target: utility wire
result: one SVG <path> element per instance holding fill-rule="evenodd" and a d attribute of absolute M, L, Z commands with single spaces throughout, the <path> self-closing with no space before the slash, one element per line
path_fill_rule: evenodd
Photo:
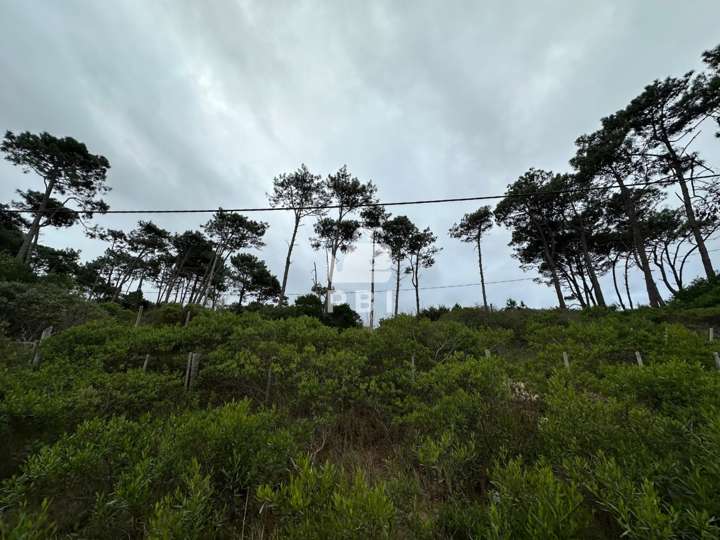
<path fill-rule="evenodd" d="M 479 286 L 482 284 L 479 282 L 475 283 L 454 284 L 434 286 L 420 287 L 419 290 L 432 290 Z M 532 281 L 539 278 L 529 278 L 520 278 L 507 280 L 491 281 L 486 281 L 484 285 L 511 283 L 525 281 Z M 352 294 L 362 292 L 370 292 L 366 289 L 347 291 L 338 288 L 337 290 L 346 294 Z M 307 291 L 306 292 L 286 293 L 286 296 L 302 296 L 312 293 Z M 376 294 L 388 292 L 395 292 L 394 287 L 393 289 L 375 290 Z M 143 289 L 144 292 L 153 293 L 160 292 L 156 289 Z M 414 288 L 401 288 L 400 291 L 414 291 Z"/>
<path fill-rule="evenodd" d="M 443 289 L 461 288 L 479 286 L 483 284 L 478 282 L 476 283 L 471 283 L 455 284 L 420 287 L 419 290 L 434 290 Z M 513 283 L 519 282 L 540 280 L 542 277 L 529 277 L 525 278 L 519 278 L 506 280 L 486 281 L 484 285 L 489 285 Z M 341 289 L 337 290 L 345 294 L 352 294 L 369 291 L 366 289 L 346 291 Z M 307 292 L 298 292 L 294 293 L 284 293 L 288 296 L 302 296 L 311 293 Z M 395 288 L 389 289 L 375 290 L 375 294 L 380 294 L 388 292 L 395 292 Z M 407 288 L 401 288 L 400 291 L 414 291 L 414 288 L 409 287 Z M 147 290 L 143 290 L 148 293 L 156 293 L 160 291 L 155 289 Z M 709 252 L 715 252 L 720 251 L 720 248 L 708 249 Z"/>
<path fill-rule="evenodd" d="M 576 193 L 586 193 L 619 189 L 616 185 L 548 191 L 532 194 L 492 195 L 454 198 L 377 202 L 362 204 L 357 207 L 381 207 L 434 204 L 490 200 L 496 200 L 510 198 L 527 198 Z M 47 209 L 41 213 L 71 213 L 80 214 L 90 212 L 94 214 L 177 214 L 200 213 L 214 213 L 221 210 L 225 212 L 242 212 L 246 213 L 257 212 L 294 211 L 296 207 L 273 207 L 223 208 L 219 207 L 211 209 L 163 209 L 129 210 L 114 210 L 110 209 L 102 211 L 66 209 Z M 663 185 L 668 186 L 679 182 L 671 176 L 652 181 L 625 184 L 625 188 L 642 187 L 653 185 Z M 340 208 L 340 205 L 303 206 L 303 210 L 326 210 Z M 40 210 L 26 209 L 8 209 L 3 212 L 15 214 L 37 214 Z M 694 177 L 690 181 L 720 177 L 720 174 L 714 174 Z"/>
<path fill-rule="evenodd" d="M 481 282 L 475 283 L 455 284 L 434 286 L 420 287 L 419 290 L 431 290 L 457 288 L 480 286 Z M 501 284 L 506 283 L 511 283 L 525 281 L 532 281 L 537 278 L 519 278 L 517 279 L 495 281 L 486 281 L 485 285 Z M 363 292 L 370 292 L 366 289 L 347 291 L 340 289 L 336 289 L 340 292 L 347 294 L 351 294 Z M 391 289 L 375 290 L 376 294 L 391 292 L 395 292 L 395 288 Z M 310 294 L 307 292 L 302 293 L 286 293 L 286 296 L 300 296 Z M 414 291 L 414 288 L 401 288 L 400 291 Z"/>

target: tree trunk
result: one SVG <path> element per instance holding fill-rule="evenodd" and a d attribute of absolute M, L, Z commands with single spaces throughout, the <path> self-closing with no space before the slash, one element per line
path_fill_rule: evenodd
<path fill-rule="evenodd" d="M 165 297 L 165 304 L 169 301 L 170 294 L 175 284 L 179 278 L 181 272 L 188 259 L 190 254 L 190 249 L 184 255 L 181 261 L 175 264 L 175 270 L 174 270 L 167 286 L 167 291 Z"/>
<path fill-rule="evenodd" d="M 396 262 L 396 285 L 395 289 L 394 312 L 394 316 L 398 315 L 399 296 L 400 278 L 400 267 L 401 261 L 398 259 Z"/>
<path fill-rule="evenodd" d="M 16 258 L 19 262 L 26 263 L 29 261 L 32 249 L 31 246 L 34 239 L 39 233 L 40 223 L 43 215 L 53 191 L 56 181 L 52 176 L 48 181 L 43 197 L 43 199 L 34 217 L 30 227 L 24 239 Z"/>
<path fill-rule="evenodd" d="M 291 257 L 294 246 L 295 245 L 297 232 L 300 224 L 300 218 L 296 215 L 292 234 L 286 257 L 281 288 L 280 300 L 282 304 L 286 304 L 285 293 L 289 274 L 289 270 L 291 263 Z"/>
<path fill-rule="evenodd" d="M 207 276 L 207 280 L 202 287 L 197 299 L 197 303 L 202 304 L 206 299 L 213 281 L 218 259 L 220 256 L 221 251 L 221 247 L 218 246 L 213 257 L 212 263 Z"/>
<path fill-rule="evenodd" d="M 559 307 L 562 310 L 566 310 L 567 308 L 560 283 L 556 268 L 554 264 L 550 258 L 546 258 L 546 261 L 550 267 L 552 278 L 553 283 L 557 297 L 558 297 Z"/>
<path fill-rule="evenodd" d="M 682 168 L 680 159 L 669 140 L 663 131 L 662 139 L 668 153 L 672 169 L 680 186 L 685 210 L 689 226 L 700 254 L 706 276 L 709 281 L 715 277 L 715 273 L 695 214 L 690 194 Z"/>
<path fill-rule="evenodd" d="M 419 286 L 419 256 L 418 256 L 414 265 L 413 270 L 413 274 L 412 278 L 413 286 L 415 290 L 416 310 L 416 316 L 419 317 L 420 313 Z"/>
<path fill-rule="evenodd" d="M 538 224 L 532 215 L 530 217 L 534 227 L 540 235 L 543 246 L 543 252 L 546 264 L 547 264 L 550 270 L 555 291 L 558 298 L 559 308 L 563 310 L 567 309 L 562 290 L 555 262 L 550 251 L 547 239 L 541 226 Z"/>
<path fill-rule="evenodd" d="M 606 304 L 599 281 L 596 274 L 592 260 L 590 256 L 587 240 L 584 228 L 581 227 L 580 235 L 583 251 L 583 257 L 586 269 L 591 282 L 597 304 L 602 307 L 606 307 Z"/>
<path fill-rule="evenodd" d="M 371 267 L 370 295 L 370 302 L 369 325 L 370 329 L 374 329 L 374 315 L 375 293 L 375 269 L 376 233 L 377 232 L 373 231 L 372 236 L 372 244 Z"/>
<path fill-rule="evenodd" d="M 585 295 L 586 303 L 590 306 L 597 306 L 597 301 L 593 289 L 592 284 L 588 286 L 588 281 L 586 277 L 586 273 L 588 270 L 583 264 L 583 260 L 577 259 L 577 265 L 578 271 L 583 286 L 583 290 Z"/>
<path fill-rule="evenodd" d="M 244 283 L 239 292 L 239 297 L 238 304 L 241 308 L 244 297 L 245 293 L 245 287 Z"/>
<path fill-rule="evenodd" d="M 667 261 L 672 273 L 678 291 L 683 289 L 682 279 L 677 270 L 676 267 L 680 246 L 676 246 L 675 253 L 674 257 L 671 257 L 670 254 L 669 249 L 667 244 L 665 244 L 663 249 L 663 253 Z M 661 255 L 661 261 L 663 256 Z"/>
<path fill-rule="evenodd" d="M 628 218 L 630 222 L 631 229 L 635 251 L 639 259 L 641 268 L 645 281 L 650 307 L 659 307 L 664 304 L 652 275 L 650 266 L 645 249 L 645 240 L 639 225 L 636 214 L 635 203 L 630 192 L 619 175 L 615 174 L 615 179 L 620 189 Z"/>
<path fill-rule="evenodd" d="M 616 275 L 616 265 L 619 258 L 619 254 L 612 260 L 612 275 L 614 287 L 617 296 L 621 307 L 625 311 L 626 307 L 623 301 L 619 288 Z"/>
<path fill-rule="evenodd" d="M 329 314 L 331 302 L 331 297 L 333 289 L 333 277 L 335 266 L 335 260 L 337 251 L 336 249 L 331 252 L 331 257 L 329 263 L 328 269 L 327 284 L 327 289 L 325 303 L 325 312 Z"/>
<path fill-rule="evenodd" d="M 654 244 L 652 253 L 653 255 L 653 261 L 655 265 L 660 271 L 662 280 L 664 284 L 671 294 L 675 295 L 677 291 L 671 284 L 668 278 L 664 263 L 664 252 L 662 250 L 659 258 L 657 252 L 658 246 Z"/>
<path fill-rule="evenodd" d="M 629 307 L 631 310 L 634 309 L 633 301 L 630 292 L 628 276 L 628 268 L 630 257 L 629 253 L 625 260 L 624 277 L 625 284 L 625 288 L 628 299 Z"/>
<path fill-rule="evenodd" d="M 583 294 L 579 284 L 576 279 L 574 270 L 571 264 L 567 263 L 568 271 L 565 271 L 562 266 L 560 269 L 563 274 L 564 274 L 567 284 L 573 295 L 578 301 L 582 309 L 587 308 L 586 303 L 583 297 Z"/>
<path fill-rule="evenodd" d="M 481 286 L 483 301 L 484 310 L 488 311 L 488 305 L 486 295 L 486 290 L 485 286 L 483 264 L 482 260 L 481 243 L 481 237 L 479 234 L 477 238 L 478 259 L 479 269 L 481 281 Z"/>
<path fill-rule="evenodd" d="M 193 279 L 192 285 L 188 299 L 188 304 L 190 304 L 194 303 L 196 291 L 199 279 L 199 275 L 196 275 L 194 281 Z M 188 285 L 189 287 L 189 282 Z"/>

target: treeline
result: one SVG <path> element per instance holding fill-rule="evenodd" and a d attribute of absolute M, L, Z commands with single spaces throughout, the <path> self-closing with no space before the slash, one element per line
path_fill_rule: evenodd
<path fill-rule="evenodd" d="M 363 232 L 369 234 L 374 248 L 369 273 L 373 276 L 376 247 L 385 248 L 395 267 L 394 315 L 398 313 L 401 275 L 409 274 L 414 290 L 416 312 L 420 314 L 420 275 L 436 263 L 438 235 L 402 215 L 392 216 L 380 205 L 375 184 L 357 179 L 344 167 L 324 178 L 305 167 L 275 177 L 268 204 L 292 212 L 293 218 L 281 280 L 253 252 L 262 248 L 269 224 L 220 209 L 199 229 L 173 233 L 150 221 L 140 221 L 133 231 L 102 229 L 90 223 L 94 215 L 110 209 L 102 197 L 107 191 L 108 160 L 70 137 L 7 132 L 0 148 L 8 161 L 43 178 L 43 190 L 17 190 L 20 199 L 0 208 L 0 249 L 14 255 L 18 263 L 38 273 L 67 275 L 88 299 L 117 301 L 130 297 L 143 298 L 143 286 L 154 286 L 154 302 L 217 306 L 227 294 L 235 295 L 238 304 L 286 304 L 288 278 L 300 225 L 307 219 L 315 220 L 310 246 L 326 255 L 325 281 L 314 280 L 310 288 L 329 312 L 337 259 L 354 247 Z M 603 119 L 598 131 L 578 137 L 569 172 L 559 173 L 532 168 L 511 184 L 494 210 L 487 205 L 467 214 L 449 229 L 449 236 L 472 244 L 477 250 L 483 305 L 488 308 L 481 248 L 482 238 L 495 222 L 512 230 L 513 255 L 524 269 L 534 268 L 542 281 L 555 288 L 559 308 L 617 305 L 630 310 L 638 304 L 630 295 L 629 276 L 634 270 L 642 274 L 651 307 L 665 304 L 655 274 L 671 295 L 684 291 L 689 281 L 686 269 L 689 258 L 699 254 L 705 278 L 712 282 L 715 274 L 706 241 L 720 225 L 718 176 L 693 146 L 707 121 L 720 122 L 720 46 L 703 54 L 706 70 L 654 81 L 624 108 Z M 49 248 L 38 243 L 42 228 L 64 228 L 80 224 L 88 234 L 109 244 L 102 256 L 81 264 L 78 250 Z M 601 288 L 600 277 L 612 274 L 613 299 Z M 681 204 L 674 208 L 666 206 L 670 195 L 677 196 Z"/>

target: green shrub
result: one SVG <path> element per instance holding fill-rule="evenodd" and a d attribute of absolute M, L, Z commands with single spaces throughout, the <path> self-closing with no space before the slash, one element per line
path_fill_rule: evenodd
<path fill-rule="evenodd" d="M 571 539 L 585 537 L 591 526 L 590 514 L 583 504 L 583 497 L 579 488 L 572 480 L 563 480 L 556 475 L 548 464 L 542 462 L 525 468 L 517 458 L 504 465 L 496 467 L 493 472 L 493 489 L 490 493 L 490 503 L 487 509 L 487 523 L 485 531 L 477 531 L 478 537 L 492 539 Z"/>
<path fill-rule="evenodd" d="M 159 536 L 189 525 L 190 517 L 200 513 L 210 522 L 219 521 L 221 509 L 233 509 L 260 485 L 266 483 L 276 484 L 285 477 L 290 457 L 297 452 L 294 434 L 280 425 L 280 419 L 272 412 L 250 413 L 248 402 L 238 402 L 207 411 L 200 410 L 160 420 L 145 417 L 136 421 L 117 416 L 108 420 L 94 419 L 81 424 L 75 432 L 64 436 L 57 442 L 32 455 L 23 466 L 20 474 L 4 483 L 0 505 L 10 517 L 10 524 L 18 522 L 25 508 L 38 509 L 43 500 L 49 500 L 48 513 L 59 532 L 102 537 L 133 536 L 151 523 Z"/>
<path fill-rule="evenodd" d="M 257 489 L 257 497 L 263 504 L 263 509 L 277 521 L 277 537 L 292 539 L 345 539 L 390 538 L 392 533 L 395 510 L 382 485 L 370 487 L 363 474 L 357 471 L 349 481 L 334 465 L 327 463 L 320 467 L 313 467 L 307 459 L 301 459 L 296 471 L 287 482 L 276 488 L 265 484 Z"/>
<path fill-rule="evenodd" d="M 92 320 L 106 318 L 105 314 L 98 306 L 73 293 L 62 287 L 40 282 L 36 283 L 4 282 L 0 280 L 0 321 L 7 323 L 7 331 L 10 336 L 27 341 L 38 339 L 45 328 L 52 326 L 56 333 L 72 326 Z"/>
<path fill-rule="evenodd" d="M 720 307 L 720 278 L 716 277 L 710 280 L 699 278 L 692 282 L 691 285 L 677 292 L 669 304 L 670 307 L 693 308 L 701 308 Z"/>

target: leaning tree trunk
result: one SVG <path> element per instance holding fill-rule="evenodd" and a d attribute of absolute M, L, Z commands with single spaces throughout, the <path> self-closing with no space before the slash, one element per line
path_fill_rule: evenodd
<path fill-rule="evenodd" d="M 16 258 L 19 262 L 26 263 L 29 261 L 32 250 L 31 247 L 36 236 L 39 235 L 40 222 L 45 211 L 56 182 L 55 178 L 50 178 L 46 187 L 41 204 L 36 212 L 29 229 L 24 239 Z"/>
<path fill-rule="evenodd" d="M 337 252 L 337 249 L 334 249 L 331 253 L 331 257 L 329 263 L 328 269 L 327 284 L 327 289 L 325 303 L 325 312 L 328 313 L 330 312 L 331 301 L 331 297 L 333 289 L 333 276 L 335 268 L 335 260 Z"/>
<path fill-rule="evenodd" d="M 165 296 L 165 303 L 169 303 L 169 298 L 174 287 L 189 257 L 191 250 L 188 250 L 183 256 L 183 258 L 176 262 L 175 266 L 170 277 Z"/>
<path fill-rule="evenodd" d="M 221 249 L 219 245 L 213 257 L 212 263 L 207 276 L 207 280 L 201 290 L 196 301 L 196 303 L 203 305 L 206 300 L 210 291 L 211 286 L 214 279 L 216 269 L 218 260 L 221 256 Z"/>
<path fill-rule="evenodd" d="M 288 279 L 289 274 L 289 270 L 291 263 L 291 257 L 294 246 L 296 241 L 296 237 L 300 222 L 300 218 L 296 215 L 294 224 L 293 231 L 291 238 L 286 257 L 280 296 L 280 300 L 282 304 L 286 303 L 285 295 Z"/>
<path fill-rule="evenodd" d="M 534 217 L 530 215 L 531 220 L 542 241 L 544 259 L 550 270 L 555 291 L 558 298 L 559 308 L 562 310 L 566 310 L 567 308 L 563 294 L 559 276 L 555 262 L 550 251 L 547 239 L 540 225 L 538 225 Z"/>
<path fill-rule="evenodd" d="M 628 274 L 628 269 L 630 257 L 630 254 L 627 254 L 625 261 L 624 274 L 624 278 L 625 288 L 626 292 L 630 310 L 634 309 L 632 297 L 630 292 Z"/>
<path fill-rule="evenodd" d="M 670 159 L 671 167 L 680 186 L 681 190 L 684 207 L 689 227 L 695 240 L 702 262 L 707 279 L 710 280 L 715 277 L 715 273 L 712 264 L 702 233 L 695 214 L 690 193 L 687 184 L 679 157 L 672 146 L 667 136 L 663 133 L 662 138 Z"/>
<path fill-rule="evenodd" d="M 399 298 L 400 278 L 400 266 L 401 262 L 399 258 L 396 263 L 396 285 L 395 289 L 394 310 L 394 316 L 398 315 Z"/>
<path fill-rule="evenodd" d="M 371 269 L 370 294 L 370 302 L 369 325 L 370 329 L 373 329 L 374 325 L 374 316 L 375 294 L 375 270 L 376 232 L 373 230 L 372 239 Z"/>
<path fill-rule="evenodd" d="M 572 265 L 569 262 L 567 266 L 567 272 L 562 266 L 560 269 L 564 276 L 568 286 L 573 296 L 577 299 L 580 306 L 583 309 L 587 307 L 586 303 L 583 296 L 582 291 L 578 282 L 577 281 Z"/>
<path fill-rule="evenodd" d="M 488 307 L 484 277 L 483 263 L 482 259 L 481 242 L 481 235 L 478 235 L 477 239 L 478 259 L 479 269 L 481 281 L 481 286 L 483 301 L 484 308 L 487 312 Z"/>
<path fill-rule="evenodd" d="M 414 265 L 412 280 L 413 286 L 415 290 L 416 312 L 416 316 L 420 316 L 420 311 L 419 286 L 419 254 Z"/>
<path fill-rule="evenodd" d="M 626 307 L 623 301 L 622 296 L 620 292 L 617 280 L 616 271 L 616 265 L 619 258 L 619 253 L 612 261 L 612 275 L 614 288 L 619 301 L 620 305 L 623 310 L 626 310 Z"/>
<path fill-rule="evenodd" d="M 584 227 L 581 227 L 580 235 L 583 252 L 583 257 L 585 265 L 592 287 L 596 301 L 598 306 L 605 307 L 606 304 L 602 290 L 590 255 L 585 232 Z"/>
<path fill-rule="evenodd" d="M 665 267 L 664 260 L 664 255 L 665 253 L 662 249 L 659 258 L 657 252 L 658 248 L 657 244 L 655 244 L 652 251 L 653 257 L 653 261 L 656 267 L 660 270 L 661 278 L 664 284 L 673 296 L 678 292 L 672 285 L 669 280 Z"/>
<path fill-rule="evenodd" d="M 634 248 L 639 259 L 641 268 L 645 281 L 649 302 L 651 307 L 661 307 L 664 303 L 652 275 L 651 269 L 645 248 L 645 239 L 638 222 L 635 205 L 630 192 L 619 175 L 615 175 L 615 179 L 620 189 L 623 200 L 630 224 L 633 240 Z"/>
<path fill-rule="evenodd" d="M 553 283 L 558 300 L 559 304 L 559 308 L 563 310 L 567 309 L 559 278 L 556 267 L 551 257 L 546 256 L 546 262 L 550 268 Z"/>

